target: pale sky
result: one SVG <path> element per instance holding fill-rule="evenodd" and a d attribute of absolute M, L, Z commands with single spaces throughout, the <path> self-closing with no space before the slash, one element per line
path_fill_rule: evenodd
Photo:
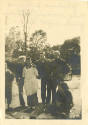
<path fill-rule="evenodd" d="M 47 33 L 47 42 L 51 44 L 52 45 L 61 44 L 65 41 L 64 40 L 73 38 L 74 37 L 80 36 L 81 34 L 83 23 L 83 17 L 82 19 L 83 12 L 81 12 L 82 8 L 81 2 L 77 2 L 75 1 L 71 2 L 68 0 L 70 2 L 66 2 L 58 0 L 47 0 L 40 2 L 42 0 L 34 0 L 30 2 L 30 0 L 27 2 L 8 2 L 7 6 L 5 10 L 6 22 L 6 33 L 8 33 L 8 30 L 13 26 L 19 26 L 21 29 L 21 31 L 23 27 L 22 22 L 23 16 L 22 18 L 22 13 L 23 9 L 25 12 L 28 8 L 30 11 L 30 15 L 29 20 L 28 31 L 30 35 L 37 30 L 41 29 Z"/>

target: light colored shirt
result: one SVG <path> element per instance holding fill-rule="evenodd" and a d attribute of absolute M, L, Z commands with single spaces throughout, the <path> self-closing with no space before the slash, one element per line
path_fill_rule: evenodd
<path fill-rule="evenodd" d="M 24 82 L 24 86 L 26 93 L 27 96 L 31 95 L 35 93 L 37 93 L 38 85 L 38 78 L 37 80 L 38 73 L 37 69 L 34 67 L 28 68 L 28 69 L 25 67 L 24 66 L 23 72 Z"/>

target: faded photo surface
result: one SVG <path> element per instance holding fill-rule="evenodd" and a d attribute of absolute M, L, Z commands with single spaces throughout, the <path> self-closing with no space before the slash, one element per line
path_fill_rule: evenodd
<path fill-rule="evenodd" d="M 5 88 L 4 86 L 5 94 L 5 101 L 4 99 L 5 107 L 5 119 L 43 119 L 47 120 L 49 119 L 66 120 L 64 119 L 73 120 L 82 120 L 82 104 L 81 81 L 81 76 L 82 72 L 81 67 L 81 35 L 83 31 L 83 20 L 82 15 L 85 13 L 81 13 L 82 2 L 70 1 L 66 2 L 57 0 L 46 1 L 34 0 L 32 1 L 27 1 L 11 2 L 11 1 L 6 4 L 6 9 L 4 9 L 5 25 L 5 57 Z"/>

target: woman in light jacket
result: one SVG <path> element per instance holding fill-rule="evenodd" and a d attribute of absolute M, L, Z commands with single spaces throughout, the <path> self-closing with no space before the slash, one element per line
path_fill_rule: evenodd
<path fill-rule="evenodd" d="M 23 70 L 24 85 L 24 87 L 27 97 L 27 104 L 32 107 L 33 106 L 37 104 L 38 103 L 37 94 L 38 86 L 38 82 L 37 78 L 38 76 L 38 72 L 35 66 L 33 66 L 31 59 L 27 59 L 26 61 L 26 65 Z"/>

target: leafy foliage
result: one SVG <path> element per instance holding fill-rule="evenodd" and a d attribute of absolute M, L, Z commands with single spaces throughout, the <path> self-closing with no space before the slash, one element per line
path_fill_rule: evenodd
<path fill-rule="evenodd" d="M 12 56 L 13 52 L 17 47 L 18 40 L 19 41 L 23 41 L 21 39 L 20 30 L 19 32 L 17 28 L 19 27 L 11 27 L 11 30 L 10 28 L 9 33 L 5 40 L 5 48 L 6 56 Z"/>
<path fill-rule="evenodd" d="M 47 39 L 46 31 L 45 33 L 43 30 L 39 30 L 35 32 L 34 32 L 31 37 L 30 40 L 30 54 L 29 54 L 31 57 L 33 61 L 34 59 L 34 61 L 39 59 L 41 55 L 43 52 L 43 50 L 45 46 Z"/>
<path fill-rule="evenodd" d="M 66 40 L 62 46 L 61 45 L 60 51 L 61 55 L 60 56 L 67 61 L 74 55 L 75 55 L 79 56 L 80 54 L 80 46 L 79 45 L 80 41 L 79 37 L 69 40 Z"/>
<path fill-rule="evenodd" d="M 80 45 L 79 46 L 80 42 L 80 38 L 78 37 L 68 40 L 66 40 L 62 46 L 61 45 L 60 52 L 60 57 L 65 60 L 65 61 L 71 65 L 73 70 L 79 70 L 78 72 L 80 72 Z"/>
<path fill-rule="evenodd" d="M 25 54 L 25 43 L 24 42 L 20 40 L 21 41 L 16 41 L 15 46 L 16 46 L 13 52 L 13 55 L 11 55 L 15 58 L 19 57 L 20 56 Z"/>

